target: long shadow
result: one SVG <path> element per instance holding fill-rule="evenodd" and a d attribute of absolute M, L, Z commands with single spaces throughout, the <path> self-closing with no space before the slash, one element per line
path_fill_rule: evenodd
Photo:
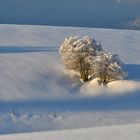
<path fill-rule="evenodd" d="M 0 46 L 0 53 L 22 53 L 37 52 L 54 52 L 58 51 L 58 47 L 48 46 L 44 47 L 46 46 L 41 47 L 43 46 L 34 46 L 36 47 L 32 46 L 20 46 L 22 47 L 18 46 L 20 47 L 16 46 Z"/>
<path fill-rule="evenodd" d="M 126 77 L 126 79 L 131 80 L 137 80 L 135 81 L 140 80 L 140 65 L 136 64 L 126 64 L 123 66 L 123 70 L 128 73 L 128 77 Z"/>
<path fill-rule="evenodd" d="M 60 109 L 61 111 L 65 111 L 69 109 L 69 110 L 74 111 L 109 111 L 128 110 L 139 110 L 140 108 L 140 95 L 139 93 L 140 91 L 136 92 L 138 93 L 127 95 L 121 96 L 105 97 L 105 96 L 90 98 L 73 99 L 57 100 L 39 100 L 29 101 L 11 102 L 5 102 L 1 101 L 0 104 L 0 111 L 2 112 L 9 111 L 15 109 L 25 111 L 30 111 L 30 110 L 34 111 L 39 110 L 54 111 Z"/>

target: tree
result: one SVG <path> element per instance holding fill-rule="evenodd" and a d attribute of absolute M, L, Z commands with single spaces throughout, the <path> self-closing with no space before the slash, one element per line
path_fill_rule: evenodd
<path fill-rule="evenodd" d="M 102 51 L 102 47 L 100 43 L 93 40 L 88 37 L 87 36 L 80 39 L 78 36 L 74 36 L 76 37 L 72 37 L 66 38 L 60 47 L 59 52 L 60 50 L 61 59 L 63 63 L 67 69 L 72 70 L 79 72 L 80 76 L 81 79 L 86 82 L 87 81 L 89 81 L 89 78 L 92 74 L 92 65 L 94 57 L 98 52 Z"/>
<path fill-rule="evenodd" d="M 73 70 L 79 73 L 80 75 L 81 80 L 85 81 L 86 82 L 94 78 L 99 78 L 99 82 L 100 86 L 103 82 L 103 85 L 107 85 L 107 83 L 112 81 L 114 80 L 123 79 L 127 74 L 124 72 L 123 72 L 121 67 L 122 63 L 118 55 L 113 55 L 103 50 L 101 44 L 95 40 L 93 40 L 88 37 L 84 37 L 80 39 L 78 36 L 74 36 L 76 37 L 72 37 L 66 38 L 62 44 L 59 49 L 61 57 L 61 59 L 66 68 L 70 70 Z"/>
<path fill-rule="evenodd" d="M 122 79 L 127 75 L 126 73 L 122 71 L 121 67 L 122 63 L 118 55 L 113 55 L 110 53 L 103 51 L 102 51 L 98 53 L 93 61 L 93 68 L 92 66 L 93 74 L 94 76 L 99 78 L 99 84 L 103 84 L 102 83 L 105 85 L 110 82 L 114 80 Z"/>

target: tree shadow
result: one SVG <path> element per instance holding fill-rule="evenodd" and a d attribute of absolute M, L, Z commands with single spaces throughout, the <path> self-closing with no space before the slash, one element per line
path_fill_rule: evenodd
<path fill-rule="evenodd" d="M 48 46 L 44 47 L 46 46 L 41 47 L 43 46 L 24 46 L 22 47 L 18 46 L 20 47 L 16 46 L 0 46 L 0 53 L 23 53 L 38 52 L 57 52 L 58 51 L 58 47 Z"/>
<path fill-rule="evenodd" d="M 135 94 L 132 94 L 120 96 L 102 96 L 94 97 L 69 99 L 67 98 L 62 100 L 58 99 L 50 100 L 40 100 L 16 101 L 12 102 L 4 101 L 0 101 L 0 112 L 10 111 L 14 109 L 18 110 L 27 111 L 34 111 L 38 110 L 45 111 L 57 111 L 59 108 L 61 112 L 62 111 L 70 110 L 74 112 L 81 111 L 109 111 L 128 110 L 139 110 L 140 108 L 140 101 L 139 103 L 140 95 L 138 90 Z"/>
<path fill-rule="evenodd" d="M 131 80 L 135 80 L 136 81 L 140 80 L 140 65 L 138 64 L 124 64 L 123 69 L 124 71 L 128 73 L 128 77 L 126 77 L 126 79 Z"/>

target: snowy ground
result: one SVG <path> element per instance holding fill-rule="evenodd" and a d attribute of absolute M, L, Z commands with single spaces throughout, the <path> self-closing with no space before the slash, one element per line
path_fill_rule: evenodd
<path fill-rule="evenodd" d="M 0 25 L 0 134 L 18 133 L 38 131 L 56 130 L 82 128 L 92 128 L 87 130 L 87 132 L 96 131 L 100 128 L 106 131 L 112 129 L 112 125 L 119 126 L 114 128 L 117 129 L 117 133 L 122 134 L 120 130 L 125 128 L 125 126 L 132 127 L 139 127 L 140 117 L 140 70 L 140 46 L 139 48 L 140 41 L 139 37 L 140 31 L 115 30 L 105 29 L 83 28 L 54 27 L 44 26 L 29 26 L 7 25 Z M 81 84 L 77 75 L 72 72 L 69 72 L 65 70 L 59 59 L 58 47 L 65 37 L 71 36 L 73 35 L 78 35 L 82 36 L 87 35 L 100 41 L 103 46 L 103 48 L 113 53 L 119 54 L 124 63 L 124 70 L 130 75 L 123 81 L 116 81 L 109 83 L 108 88 L 97 86 L 96 79 L 86 84 Z M 130 134 L 138 136 L 137 131 L 130 131 Z M 54 132 L 50 132 L 42 134 L 49 135 Z M 78 129 L 73 131 L 74 133 L 81 130 Z M 93 135 L 89 135 L 89 139 L 91 139 Z M 112 132 L 112 135 L 118 135 Z"/>
<path fill-rule="evenodd" d="M 131 125 L 111 126 L 97 127 L 89 128 L 83 129 L 85 128 L 79 129 L 67 130 L 59 131 L 41 132 L 35 133 L 21 134 L 15 135 L 11 135 L 1 136 L 1 140 L 16 140 L 14 139 L 23 140 L 27 139 L 42 140 L 46 139 L 49 140 L 66 140 L 64 139 L 71 140 L 94 140 L 92 139 L 101 140 L 138 140 L 140 136 L 140 131 L 139 133 L 140 127 L 140 125 L 138 124 L 135 124 Z"/>

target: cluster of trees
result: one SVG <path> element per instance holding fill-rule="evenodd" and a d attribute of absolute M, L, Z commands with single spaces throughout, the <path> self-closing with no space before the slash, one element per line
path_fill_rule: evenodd
<path fill-rule="evenodd" d="M 80 79 L 85 82 L 86 82 L 94 78 L 99 78 L 98 82 L 101 86 L 101 84 L 107 85 L 108 82 L 119 79 L 124 79 L 122 78 L 126 76 L 126 73 L 122 71 L 121 64 L 122 66 L 122 63 L 118 55 L 113 55 L 110 53 L 104 50 L 103 49 L 101 44 L 95 40 L 94 39 L 90 39 L 88 36 L 81 38 L 77 37 L 79 36 L 76 36 L 72 37 L 66 38 L 60 47 L 59 50 L 61 57 L 61 59 L 66 69 L 73 70 L 79 73 L 80 75 Z"/>

